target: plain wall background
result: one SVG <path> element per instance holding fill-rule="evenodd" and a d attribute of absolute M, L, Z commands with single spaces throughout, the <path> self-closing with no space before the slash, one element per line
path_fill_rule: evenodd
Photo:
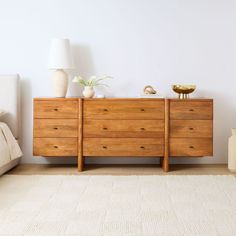
<path fill-rule="evenodd" d="M 0 0 L 0 74 L 20 73 L 22 80 L 22 147 L 24 154 L 23 162 L 58 163 L 76 162 L 76 159 L 60 159 L 32 158 L 32 98 L 39 96 L 51 96 L 50 72 L 47 68 L 47 61 L 51 38 L 69 38 L 72 45 L 76 69 L 70 72 L 71 77 L 76 74 L 86 76 L 107 74 L 115 77 L 109 83 L 110 89 L 106 91 L 99 89 L 108 95 L 118 97 L 139 97 L 145 85 L 152 84 L 163 96 L 175 96 L 171 90 L 171 84 L 184 83 L 197 85 L 197 90 L 194 94 L 195 97 L 201 96 L 214 98 L 215 105 L 214 110 L 214 158 L 178 160 L 178 163 L 223 163 L 227 162 L 227 140 L 231 133 L 231 127 L 236 127 L 236 14 L 236 0 L 109 0 L 44 0 L 38 1 L 26 0 L 16 1 L 10 0 L 6 1 Z M 156 163 L 156 159 L 90 159 L 90 162 L 129 162 Z M 80 95 L 80 90 L 76 84 L 71 84 L 68 95 Z"/>

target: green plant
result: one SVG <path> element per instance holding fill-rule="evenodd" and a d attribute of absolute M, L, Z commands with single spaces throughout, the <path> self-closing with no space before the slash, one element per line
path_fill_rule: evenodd
<path fill-rule="evenodd" d="M 72 81 L 72 82 L 79 83 L 80 85 L 85 87 L 86 86 L 94 87 L 97 86 L 104 86 L 108 87 L 108 85 L 101 82 L 104 80 L 107 79 L 112 78 L 111 76 L 103 76 L 99 77 L 95 76 L 92 76 L 88 79 L 84 79 L 83 77 L 79 76 L 75 76 Z"/>

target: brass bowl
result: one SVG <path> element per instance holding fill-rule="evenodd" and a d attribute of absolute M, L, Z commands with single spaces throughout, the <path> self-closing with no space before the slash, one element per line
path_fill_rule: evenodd
<path fill-rule="evenodd" d="M 186 99 L 188 98 L 188 94 L 193 93 L 191 92 L 195 91 L 196 87 L 196 85 L 172 85 L 172 90 L 180 95 L 178 97 L 181 99 Z"/>

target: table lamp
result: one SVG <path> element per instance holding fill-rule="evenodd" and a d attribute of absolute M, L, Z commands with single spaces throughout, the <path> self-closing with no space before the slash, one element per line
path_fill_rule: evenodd
<path fill-rule="evenodd" d="M 66 72 L 63 70 L 68 69 L 72 69 L 73 67 L 73 62 L 71 54 L 70 45 L 70 43 L 68 39 L 53 39 L 51 43 L 51 45 L 49 55 L 48 68 L 54 70 L 52 77 L 53 95 L 56 97 L 65 97 L 67 92 L 68 86 L 68 76 Z"/>

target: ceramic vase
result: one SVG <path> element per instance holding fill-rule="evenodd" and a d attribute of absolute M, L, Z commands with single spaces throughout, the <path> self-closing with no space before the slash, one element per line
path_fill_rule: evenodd
<path fill-rule="evenodd" d="M 232 135 L 229 139 L 228 144 L 228 169 L 233 172 L 236 172 L 236 128 L 235 128 L 233 129 L 232 130 Z"/>
<path fill-rule="evenodd" d="M 83 92 L 82 92 L 84 97 L 87 98 L 92 98 L 94 96 L 95 92 L 93 87 L 91 86 L 85 86 Z"/>

